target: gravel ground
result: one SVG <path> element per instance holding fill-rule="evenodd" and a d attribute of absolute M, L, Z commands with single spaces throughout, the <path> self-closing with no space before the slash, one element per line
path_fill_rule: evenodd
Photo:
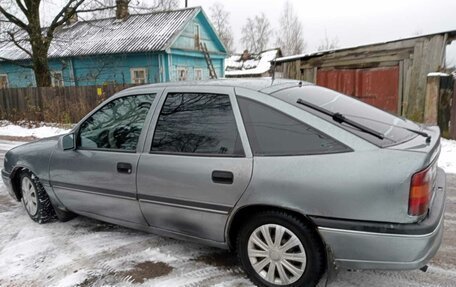
<path fill-rule="evenodd" d="M 132 230 L 82 217 L 78 217 L 67 223 L 54 222 L 42 225 L 32 222 L 21 205 L 10 198 L 2 182 L 0 185 L 0 286 L 174 286 L 252 286 L 237 265 L 235 257 L 224 251 Z M 456 175 L 449 174 L 447 178 L 448 198 L 445 219 L 445 231 L 443 243 L 435 258 L 429 263 L 430 269 L 425 273 L 418 271 L 391 272 L 379 271 L 352 271 L 340 270 L 335 281 L 327 286 L 456 286 Z M 0 141 L 0 160 L 2 165 L 5 152 L 16 143 Z M 319 286 L 324 286 L 324 279 Z"/>

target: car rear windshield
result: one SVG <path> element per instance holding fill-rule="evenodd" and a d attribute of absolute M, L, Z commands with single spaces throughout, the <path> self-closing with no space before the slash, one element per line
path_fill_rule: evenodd
<path fill-rule="evenodd" d="M 418 135 L 406 129 L 420 130 L 420 128 L 416 123 L 394 115 L 367 104 L 356 99 L 342 94 L 335 91 L 317 86 L 310 86 L 294 87 L 278 91 L 271 95 L 332 122 L 380 147 L 385 147 L 395 145 L 413 138 Z M 384 139 L 379 138 L 346 124 L 341 124 L 332 120 L 332 118 L 317 111 L 297 103 L 298 99 L 302 100 L 334 113 L 339 113 L 347 118 L 382 134 Z"/>

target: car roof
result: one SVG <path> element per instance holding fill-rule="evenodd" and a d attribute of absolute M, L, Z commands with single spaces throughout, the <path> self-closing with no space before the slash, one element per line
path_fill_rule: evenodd
<path fill-rule="evenodd" d="M 132 87 L 123 91 L 130 91 L 141 90 L 147 88 L 170 87 L 200 86 L 214 86 L 237 87 L 250 89 L 256 91 L 260 91 L 268 94 L 285 88 L 294 86 L 299 85 L 313 85 L 310 83 L 296 80 L 288 79 L 277 79 L 273 80 L 269 77 L 270 78 L 241 78 L 219 79 L 211 80 L 191 81 L 168 82 L 164 83 L 150 84 Z"/>

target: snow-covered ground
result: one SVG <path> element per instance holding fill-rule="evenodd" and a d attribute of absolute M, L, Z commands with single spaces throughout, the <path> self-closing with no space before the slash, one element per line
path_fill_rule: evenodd
<path fill-rule="evenodd" d="M 28 216 L 20 203 L 13 201 L 0 181 L 0 287 L 13 286 L 139 286 L 202 286 L 233 287 L 252 286 L 236 263 L 236 258 L 225 251 L 136 231 L 82 217 L 78 217 L 66 223 L 56 222 L 40 225 L 33 222 Z M 443 243 L 435 258 L 431 261 L 429 270 L 425 273 L 417 270 L 400 272 L 374 271 L 352 271 L 340 270 L 335 282 L 328 285 L 341 287 L 356 286 L 456 286 L 456 141 L 442 140 L 442 150 L 438 164 L 448 172 L 448 199 L 445 217 L 445 231 Z M 39 138 L 65 132 L 65 130 L 44 126 L 32 131 L 18 127 L 0 128 L 0 136 L 6 131 L 14 130 L 10 135 L 33 136 Z M 0 140 L 0 168 L 2 165 L 4 153 L 11 148 L 21 143 Z M 324 286 L 324 279 L 318 286 Z"/>
<path fill-rule="evenodd" d="M 43 125 L 38 127 L 29 128 L 22 126 L 9 123 L 5 123 L 7 124 L 0 125 L 0 136 L 28 137 L 42 138 L 49 137 L 65 133 L 69 131 L 69 130 L 57 127 L 47 125 Z"/>

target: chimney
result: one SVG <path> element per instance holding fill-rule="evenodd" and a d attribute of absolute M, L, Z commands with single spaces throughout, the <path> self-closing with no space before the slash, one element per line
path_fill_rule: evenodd
<path fill-rule="evenodd" d="M 246 61 L 252 58 L 251 55 L 247 49 L 245 51 L 244 49 L 242 56 L 241 54 L 241 59 L 242 61 Z"/>
<path fill-rule="evenodd" d="M 77 22 L 78 21 L 78 17 L 77 13 L 75 13 L 66 21 L 66 25 L 70 26 L 71 25 Z M 66 12 L 64 13 L 67 15 L 74 9 L 72 8 L 67 8 Z"/>
<path fill-rule="evenodd" d="M 125 19 L 129 16 L 128 3 L 130 1 L 126 0 L 116 0 L 116 19 Z"/>

